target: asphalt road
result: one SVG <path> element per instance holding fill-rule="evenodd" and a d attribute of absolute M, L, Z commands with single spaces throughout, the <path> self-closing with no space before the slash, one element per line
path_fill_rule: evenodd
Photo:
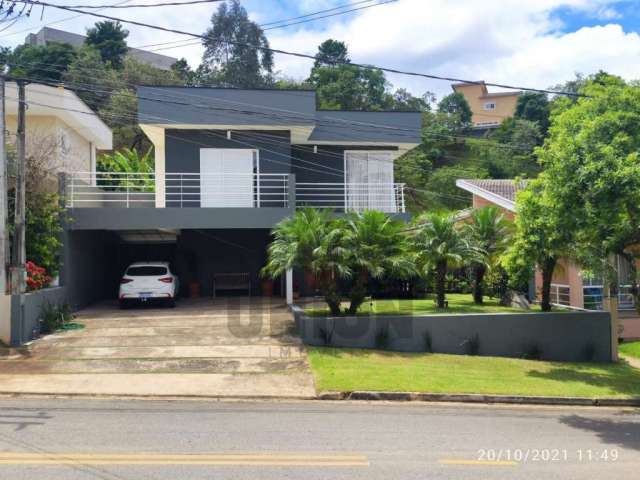
<path fill-rule="evenodd" d="M 627 409 L 512 407 L 427 404 L 341 403 L 302 401 L 297 403 L 35 399 L 0 400 L 0 478 L 39 480 L 114 479 L 273 479 L 290 478 L 321 479 L 563 479 L 637 478 L 640 461 L 640 411 Z"/>

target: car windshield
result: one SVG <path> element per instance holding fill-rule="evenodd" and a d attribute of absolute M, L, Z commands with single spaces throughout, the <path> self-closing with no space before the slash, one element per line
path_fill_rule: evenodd
<path fill-rule="evenodd" d="M 128 268 L 126 274 L 128 276 L 159 276 L 167 274 L 167 268 L 163 266 L 134 266 Z"/>

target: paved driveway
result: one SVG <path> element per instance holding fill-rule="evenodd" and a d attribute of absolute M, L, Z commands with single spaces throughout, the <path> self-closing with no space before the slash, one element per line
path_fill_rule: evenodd
<path fill-rule="evenodd" d="M 304 350 L 299 339 L 292 334 L 293 317 L 282 302 L 268 299 L 220 298 L 220 299 L 182 300 L 174 310 L 149 307 L 120 311 L 114 304 L 106 303 L 81 311 L 76 321 L 85 325 L 84 329 L 61 332 L 41 338 L 32 344 L 23 355 L 0 361 L 0 393 L 30 393 L 165 396 L 312 397 L 315 393 Z"/>

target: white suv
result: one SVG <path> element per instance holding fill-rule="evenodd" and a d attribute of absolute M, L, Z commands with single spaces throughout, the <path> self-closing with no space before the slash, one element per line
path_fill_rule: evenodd
<path fill-rule="evenodd" d="M 169 263 L 165 262 L 138 262 L 130 265 L 126 270 L 120 282 L 119 295 L 119 303 L 121 308 L 125 308 L 129 303 L 136 302 L 147 302 L 153 300 L 164 300 L 169 307 L 174 307 L 176 297 L 179 291 L 179 282 L 178 277 L 171 272 Z"/>

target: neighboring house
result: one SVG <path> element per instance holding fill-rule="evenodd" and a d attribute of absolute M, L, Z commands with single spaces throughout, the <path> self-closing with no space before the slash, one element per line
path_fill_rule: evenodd
<path fill-rule="evenodd" d="M 218 287 L 225 287 L 224 275 L 235 274 L 238 294 L 250 290 L 253 295 L 262 293 L 260 271 L 266 261 L 271 228 L 281 220 L 306 206 L 325 208 L 337 212 L 379 209 L 406 219 L 403 184 L 394 182 L 394 159 L 420 143 L 421 115 L 417 112 L 316 111 L 316 92 L 296 90 L 252 90 L 178 87 L 138 87 L 138 118 L 141 127 L 155 147 L 155 174 L 120 176 L 97 174 L 97 186 L 90 186 L 86 174 L 70 172 L 66 181 L 66 197 L 71 221 L 66 232 L 64 267 L 61 280 L 68 289 L 71 304 L 80 305 L 100 299 L 115 298 L 121 273 L 130 261 L 161 260 L 172 262 L 186 293 L 190 283 L 199 285 L 202 296 L 213 296 L 215 278 L 219 278 Z M 274 285 L 276 294 L 291 297 L 294 290 L 305 290 L 303 272 L 296 272 Z"/>
<path fill-rule="evenodd" d="M 578 265 L 570 259 L 563 258 L 558 263 L 554 272 L 551 291 L 552 303 L 559 305 L 591 310 L 602 310 L 603 284 L 601 279 L 584 275 Z M 455 184 L 460 188 L 472 194 L 472 202 L 473 208 L 479 208 L 490 205 L 496 205 L 504 212 L 506 217 L 513 220 L 516 214 L 515 203 L 516 194 L 526 186 L 526 181 L 485 179 L 458 179 Z M 640 336 L 640 321 L 637 317 L 633 295 L 631 293 L 632 284 L 631 275 L 631 267 L 624 258 L 618 256 L 619 288 L 619 309 L 621 313 L 621 318 L 625 318 L 625 335 L 635 338 Z M 537 297 L 542 283 L 541 274 L 537 271 L 535 281 Z"/>
<path fill-rule="evenodd" d="M 452 84 L 452 89 L 456 92 L 461 93 L 467 101 L 472 111 L 472 125 L 474 129 L 484 130 L 497 127 L 506 119 L 514 116 L 518 98 L 522 92 L 516 91 L 489 93 L 483 80 L 476 83 L 458 83 Z"/>
<path fill-rule="evenodd" d="M 43 46 L 50 42 L 67 43 L 75 47 L 79 47 L 84 44 L 86 37 L 83 35 L 47 27 L 43 27 L 39 32 L 29 34 L 25 39 L 25 44 Z M 128 55 L 141 63 L 146 64 L 164 70 L 170 70 L 171 67 L 178 59 L 148 51 L 133 48 L 129 48 Z"/>
<path fill-rule="evenodd" d="M 73 92 L 60 87 L 54 87 L 30 82 L 25 88 L 26 108 L 26 155 L 38 156 L 46 159 L 46 165 L 53 178 L 57 173 L 67 171 L 86 172 L 95 171 L 97 150 L 107 150 L 112 148 L 112 133 L 109 127 Z M 18 89 L 15 82 L 7 82 L 5 91 L 6 97 L 6 124 L 9 136 L 8 141 L 14 144 L 16 139 L 18 102 Z"/>

